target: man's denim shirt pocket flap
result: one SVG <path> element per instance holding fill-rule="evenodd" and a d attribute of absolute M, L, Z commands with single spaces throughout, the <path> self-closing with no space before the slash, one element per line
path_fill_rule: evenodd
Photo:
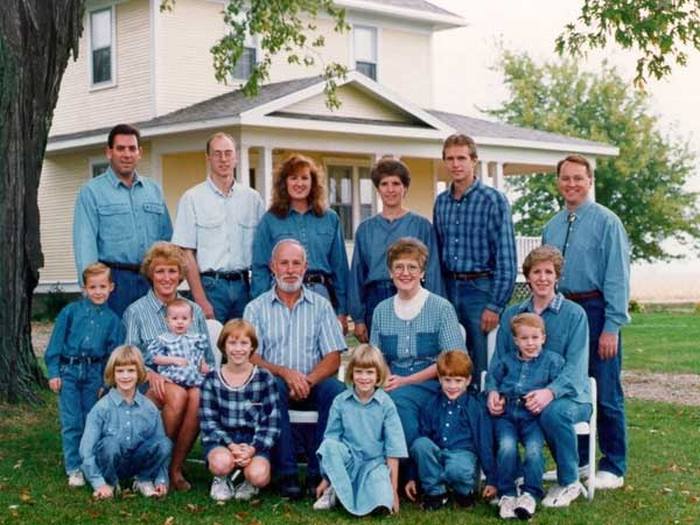
<path fill-rule="evenodd" d="M 133 232 L 132 228 L 131 211 L 129 205 L 124 203 L 117 203 L 113 204 L 103 204 L 98 206 L 97 210 L 100 222 L 100 228 L 99 233 L 102 238 L 106 240 L 122 240 L 130 238 Z"/>

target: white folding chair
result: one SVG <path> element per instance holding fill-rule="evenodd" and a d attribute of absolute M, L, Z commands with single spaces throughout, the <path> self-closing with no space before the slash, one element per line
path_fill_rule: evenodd
<path fill-rule="evenodd" d="M 291 409 L 288 411 L 291 424 L 316 424 L 318 420 L 318 412 L 313 410 L 297 410 Z M 342 362 L 338 370 L 337 378 L 342 382 L 344 381 L 345 370 L 345 366 Z"/>
<path fill-rule="evenodd" d="M 206 322 L 209 335 L 212 352 L 215 360 L 216 368 L 219 369 L 221 365 L 222 356 L 217 346 L 217 342 L 220 334 L 224 326 L 218 320 L 212 319 L 207 319 Z"/>

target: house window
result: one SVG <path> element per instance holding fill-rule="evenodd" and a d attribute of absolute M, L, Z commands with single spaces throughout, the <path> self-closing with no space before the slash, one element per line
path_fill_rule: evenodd
<path fill-rule="evenodd" d="M 95 178 L 105 172 L 110 166 L 109 162 L 103 161 L 90 162 L 90 174 L 91 178 Z"/>
<path fill-rule="evenodd" d="M 353 30 L 355 69 L 359 72 L 374 80 L 377 80 L 377 32 L 376 28 L 363 26 L 354 26 Z"/>
<path fill-rule="evenodd" d="M 110 85 L 114 83 L 115 56 L 114 49 L 114 15 L 112 6 L 107 8 L 89 12 L 90 28 L 90 44 L 91 82 L 93 86 Z"/>
<path fill-rule="evenodd" d="M 355 231 L 361 222 L 372 215 L 374 208 L 375 197 L 368 167 L 364 166 L 342 165 L 328 165 L 329 196 L 330 206 L 339 214 L 345 241 L 353 240 Z"/>
<path fill-rule="evenodd" d="M 242 54 L 233 69 L 232 76 L 234 80 L 247 81 L 250 77 L 257 62 L 257 48 L 256 41 L 251 37 L 247 37 L 246 40 L 244 49 Z"/>

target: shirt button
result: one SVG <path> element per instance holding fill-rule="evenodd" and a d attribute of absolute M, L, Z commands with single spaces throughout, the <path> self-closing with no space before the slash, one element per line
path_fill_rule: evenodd
<path fill-rule="evenodd" d="M 448 423 L 447 422 L 445 426 L 448 427 L 451 425 Z"/>

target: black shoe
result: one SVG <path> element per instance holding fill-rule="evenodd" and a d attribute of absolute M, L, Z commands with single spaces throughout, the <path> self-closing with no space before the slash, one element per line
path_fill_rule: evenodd
<path fill-rule="evenodd" d="M 281 477 L 278 481 L 278 489 L 281 496 L 293 500 L 298 500 L 302 498 L 302 490 L 297 475 L 288 475 Z"/>
<path fill-rule="evenodd" d="M 448 497 L 446 493 L 436 495 L 424 495 L 423 500 L 423 506 L 424 510 L 432 511 L 437 510 L 443 508 L 447 505 L 448 501 Z"/>
<path fill-rule="evenodd" d="M 467 495 L 456 492 L 454 494 L 454 499 L 456 503 L 459 507 L 467 508 L 475 506 L 475 500 L 474 493 L 470 491 Z"/>
<path fill-rule="evenodd" d="M 307 496 L 311 497 L 312 499 L 316 499 L 316 490 L 319 484 L 321 483 L 322 479 L 319 475 L 307 475 L 305 482 Z"/>

